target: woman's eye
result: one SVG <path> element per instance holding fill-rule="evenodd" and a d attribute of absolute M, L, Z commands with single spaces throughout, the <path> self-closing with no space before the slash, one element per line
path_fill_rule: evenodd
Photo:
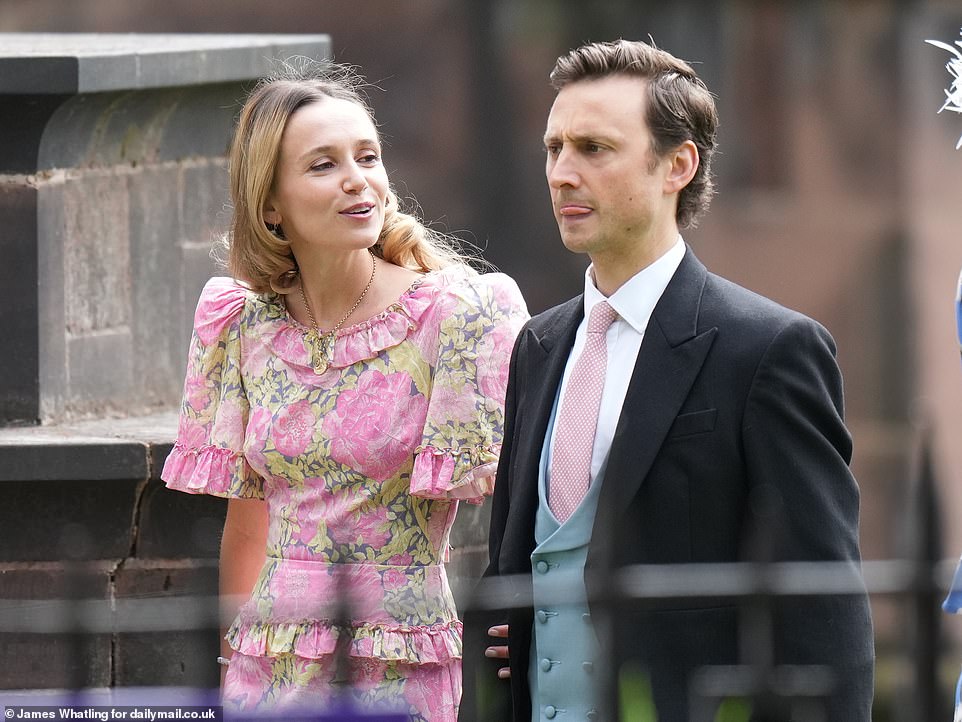
<path fill-rule="evenodd" d="M 358 162 L 368 164 L 374 164 L 380 161 L 380 156 L 375 153 L 368 153 L 364 154 L 360 157 Z"/>
<path fill-rule="evenodd" d="M 310 170 L 315 171 L 320 171 L 327 170 L 334 167 L 333 162 L 329 161 L 319 161 L 311 165 Z"/>

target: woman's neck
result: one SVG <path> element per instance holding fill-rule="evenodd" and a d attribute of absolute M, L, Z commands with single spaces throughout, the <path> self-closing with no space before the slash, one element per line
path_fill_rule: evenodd
<path fill-rule="evenodd" d="M 371 291 L 378 261 L 367 249 L 360 249 L 332 255 L 329 251 L 315 254 L 303 252 L 296 254 L 301 279 L 303 294 L 298 290 L 288 295 L 288 305 L 297 320 L 307 326 L 312 326 L 311 315 L 320 332 L 331 330 L 340 322 L 342 327 L 362 319 L 366 300 Z"/>

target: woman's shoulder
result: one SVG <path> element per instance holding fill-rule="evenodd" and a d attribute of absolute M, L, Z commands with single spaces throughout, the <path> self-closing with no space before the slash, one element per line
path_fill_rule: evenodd
<path fill-rule="evenodd" d="M 201 292 L 194 316 L 194 328 L 202 343 L 209 344 L 222 335 L 226 329 L 240 317 L 248 298 L 254 296 L 253 292 L 234 279 L 226 277 L 212 277 L 205 285 Z"/>
<path fill-rule="evenodd" d="M 509 275 L 499 272 L 489 272 L 481 273 L 466 265 L 456 264 L 434 272 L 425 277 L 424 284 L 440 299 L 456 300 L 468 306 L 486 308 L 495 305 L 503 310 L 519 308 L 526 312 L 525 303 L 517 284 Z"/>
<path fill-rule="evenodd" d="M 500 273 L 479 273 L 467 266 L 455 264 L 417 277 L 396 302 L 382 312 L 368 320 L 339 331 L 335 342 L 332 362 L 334 366 L 342 367 L 373 357 L 413 336 L 421 338 L 444 326 L 460 326 L 469 318 L 485 317 L 526 316 L 526 309 L 518 287 L 510 277 Z"/>

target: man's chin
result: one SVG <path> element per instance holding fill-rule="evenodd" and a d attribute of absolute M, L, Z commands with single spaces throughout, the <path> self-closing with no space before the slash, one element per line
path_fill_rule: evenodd
<path fill-rule="evenodd" d="M 566 232 L 562 232 L 561 235 L 562 242 L 566 249 L 573 253 L 582 254 L 588 253 L 591 243 L 591 239 L 587 234 Z"/>

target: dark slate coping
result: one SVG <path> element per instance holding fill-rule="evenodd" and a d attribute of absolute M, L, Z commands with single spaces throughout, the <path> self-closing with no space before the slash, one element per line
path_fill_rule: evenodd
<path fill-rule="evenodd" d="M 0 33 L 0 94 L 61 95 L 243 81 L 260 77 L 270 72 L 273 59 L 300 56 L 325 58 L 330 56 L 330 36 L 323 34 L 286 35 L 234 34 L 104 34 L 82 33 Z"/>
<path fill-rule="evenodd" d="M 156 478 L 174 440 L 177 426 L 177 413 L 167 412 L 147 416 L 122 419 L 102 419 L 62 425 L 15 428 L 0 428 L 0 482 L 47 481 L 82 481 Z"/>

